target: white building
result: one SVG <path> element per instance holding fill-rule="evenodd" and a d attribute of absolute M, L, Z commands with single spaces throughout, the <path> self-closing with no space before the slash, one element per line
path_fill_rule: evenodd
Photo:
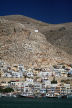
<path fill-rule="evenodd" d="M 3 77 L 7 78 L 11 78 L 13 76 L 9 73 L 4 73 L 4 76 Z"/>
<path fill-rule="evenodd" d="M 15 81 L 11 81 L 9 85 L 10 86 L 19 90 L 24 89 L 24 82 Z"/>
<path fill-rule="evenodd" d="M 33 75 L 34 77 L 33 72 L 27 72 L 27 77 L 33 77 Z"/>
<path fill-rule="evenodd" d="M 35 84 L 33 82 L 25 81 L 24 84 L 24 92 L 28 92 L 32 91 L 32 86 Z"/>
<path fill-rule="evenodd" d="M 44 78 L 42 77 L 48 77 L 52 75 L 52 72 L 40 72 L 38 73 L 38 77 Z"/>
<path fill-rule="evenodd" d="M 35 33 L 38 33 L 38 30 L 37 29 L 33 31 L 37 32 Z"/>
<path fill-rule="evenodd" d="M 45 84 L 45 88 L 51 86 L 51 82 L 52 81 L 48 80 L 44 82 Z"/>
<path fill-rule="evenodd" d="M 25 70 L 23 65 L 21 64 L 20 63 L 18 67 L 19 71 L 24 72 L 26 72 L 26 70 Z"/>
<path fill-rule="evenodd" d="M 31 78 L 26 78 L 26 81 L 30 83 L 33 83 L 33 79 Z"/>
<path fill-rule="evenodd" d="M 41 88 L 42 90 L 42 84 L 38 82 L 35 82 L 34 85 L 34 89 L 40 90 Z"/>
<path fill-rule="evenodd" d="M 66 94 L 71 93 L 70 86 L 70 84 L 64 84 L 65 90 L 65 92 L 68 93 Z"/>
<path fill-rule="evenodd" d="M 12 77 L 15 78 L 19 78 L 23 77 L 23 76 L 22 72 L 12 72 Z"/>

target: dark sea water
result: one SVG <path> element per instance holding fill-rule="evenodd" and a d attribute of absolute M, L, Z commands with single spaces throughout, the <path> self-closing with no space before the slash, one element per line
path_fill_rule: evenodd
<path fill-rule="evenodd" d="M 40 99 L 34 99 L 20 98 L 0 98 L 0 108 L 72 108 L 72 99 L 55 99 L 47 98 L 49 99 L 44 98 Z"/>

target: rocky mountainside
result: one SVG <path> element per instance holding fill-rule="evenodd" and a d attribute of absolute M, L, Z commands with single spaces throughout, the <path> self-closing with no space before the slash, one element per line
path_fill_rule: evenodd
<path fill-rule="evenodd" d="M 39 21 L 23 16 L 19 15 L 12 15 L 10 16 L 0 16 L 0 59 L 11 64 L 13 63 L 18 64 L 18 63 L 23 64 L 24 64 L 24 66 L 28 68 L 31 67 L 48 67 L 50 65 L 58 63 L 71 63 L 72 61 L 72 23 L 58 24 L 49 24 Z M 35 30 L 38 30 L 38 32 L 35 32 Z"/>

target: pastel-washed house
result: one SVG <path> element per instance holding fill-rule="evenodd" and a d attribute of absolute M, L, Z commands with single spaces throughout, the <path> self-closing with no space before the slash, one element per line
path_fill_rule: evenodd
<path fill-rule="evenodd" d="M 1 84 L 2 87 L 8 87 L 8 82 L 4 81 L 2 81 Z"/>
<path fill-rule="evenodd" d="M 57 84 L 52 84 L 48 87 L 47 88 L 47 94 L 54 95 L 52 96 L 56 95 L 59 95 L 60 93 L 60 86 L 59 88 Z"/>
<path fill-rule="evenodd" d="M 64 84 L 65 89 L 65 93 L 68 94 L 70 94 L 71 93 L 70 84 Z"/>
<path fill-rule="evenodd" d="M 9 81 L 9 86 L 16 90 L 23 90 L 24 88 L 24 82 L 15 81 L 11 81 L 10 83 Z"/>
<path fill-rule="evenodd" d="M 33 87 L 34 83 L 33 82 L 25 81 L 24 84 L 24 92 L 32 92 L 33 91 Z"/>
<path fill-rule="evenodd" d="M 60 94 L 63 95 L 70 94 L 71 92 L 71 88 L 70 84 L 64 83 L 60 85 Z"/>
<path fill-rule="evenodd" d="M 34 88 L 35 90 L 39 90 L 42 89 L 42 84 L 38 82 L 34 82 Z"/>

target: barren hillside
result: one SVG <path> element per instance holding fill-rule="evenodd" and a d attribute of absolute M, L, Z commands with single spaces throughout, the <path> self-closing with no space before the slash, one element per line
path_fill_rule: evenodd
<path fill-rule="evenodd" d="M 60 63 L 64 62 L 67 63 L 71 63 L 72 61 L 72 23 L 60 24 L 56 25 L 44 23 L 27 17 L 19 15 L 13 15 L 9 16 L 1 16 L 0 19 L 0 59 L 10 63 L 10 64 L 15 63 L 17 64 L 20 63 L 24 64 L 25 67 L 47 67 L 51 64 L 54 64 L 60 62 Z M 38 31 L 40 32 L 35 32 L 36 29 L 40 30 Z"/>

